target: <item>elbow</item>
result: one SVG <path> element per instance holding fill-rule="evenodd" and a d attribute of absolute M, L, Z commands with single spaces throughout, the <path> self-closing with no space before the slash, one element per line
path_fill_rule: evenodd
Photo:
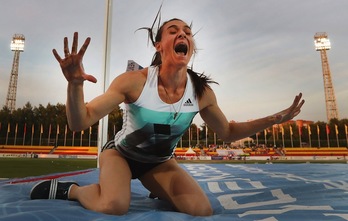
<path fill-rule="evenodd" d="M 218 137 L 225 142 L 231 142 L 235 141 L 234 136 L 233 138 L 233 133 L 225 132 L 227 133 L 222 133 L 218 134 Z"/>
<path fill-rule="evenodd" d="M 81 130 L 80 127 L 76 126 L 77 125 L 73 125 L 69 123 L 69 129 L 72 131 L 77 132 Z"/>
<path fill-rule="evenodd" d="M 240 134 L 238 133 L 239 131 L 235 128 L 234 124 L 228 124 L 230 125 L 226 126 L 224 130 L 219 132 L 219 138 L 225 142 L 233 142 L 238 140 L 241 139 Z"/>
<path fill-rule="evenodd" d="M 84 118 L 83 119 L 77 116 L 72 116 L 68 114 L 67 117 L 68 125 L 70 130 L 73 131 L 78 132 L 87 129 L 89 125 L 88 124 L 88 119 Z"/>
<path fill-rule="evenodd" d="M 76 121 L 74 122 L 73 122 L 69 120 L 68 121 L 68 125 L 70 130 L 76 132 L 78 132 L 83 130 L 86 128 L 81 124 L 77 123 Z"/>

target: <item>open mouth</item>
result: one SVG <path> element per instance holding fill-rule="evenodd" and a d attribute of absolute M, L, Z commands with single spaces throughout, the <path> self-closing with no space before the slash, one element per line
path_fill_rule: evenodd
<path fill-rule="evenodd" d="M 188 46 L 186 44 L 181 43 L 177 44 L 174 48 L 175 52 L 180 55 L 186 55 L 188 51 Z"/>

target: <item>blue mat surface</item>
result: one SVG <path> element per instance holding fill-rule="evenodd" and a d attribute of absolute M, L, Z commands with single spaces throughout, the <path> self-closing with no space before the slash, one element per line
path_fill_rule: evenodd
<path fill-rule="evenodd" d="M 29 200 L 30 189 L 38 180 L 53 176 L 63 180 L 74 180 L 83 185 L 97 182 L 99 173 L 98 169 L 89 170 L 38 177 L 28 177 L 23 179 L 0 181 L 0 220 L 8 220 L 45 221 L 49 220 L 60 221 L 72 220 L 76 221 L 123 220 L 171 220 L 175 221 L 216 220 L 239 220 L 278 221 L 290 220 L 295 221 L 318 220 L 348 220 L 348 164 L 182 164 L 183 168 L 187 170 L 199 183 L 207 194 L 212 204 L 214 211 L 214 215 L 210 217 L 194 217 L 184 214 L 174 212 L 170 206 L 163 201 L 148 198 L 148 191 L 136 180 L 132 180 L 132 199 L 129 212 L 123 216 L 111 216 L 90 211 L 82 208 L 78 202 L 57 200 Z"/>

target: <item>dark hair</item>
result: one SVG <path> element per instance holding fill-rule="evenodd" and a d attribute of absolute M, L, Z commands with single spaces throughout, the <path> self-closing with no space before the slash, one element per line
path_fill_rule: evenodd
<path fill-rule="evenodd" d="M 210 85 L 208 84 L 212 83 L 219 84 L 215 81 L 214 81 L 209 77 L 205 75 L 203 74 L 205 73 L 198 73 L 189 68 L 187 68 L 187 71 L 190 76 L 191 80 L 192 80 L 196 96 L 200 99 L 203 95 L 206 89 L 207 88 L 211 89 Z"/>
<path fill-rule="evenodd" d="M 214 83 L 218 84 L 218 83 L 214 81 L 209 77 L 205 75 L 202 73 L 198 73 L 194 71 L 192 65 L 191 68 L 187 67 L 187 71 L 193 83 L 194 88 L 196 96 L 200 99 L 202 97 L 206 89 L 207 88 L 211 88 L 209 84 Z M 151 42 L 154 47 L 156 43 L 161 41 L 162 39 L 163 27 L 168 23 L 172 21 L 181 21 L 183 20 L 177 18 L 173 18 L 164 22 L 161 26 L 160 24 L 161 22 L 161 18 L 160 14 L 161 6 L 151 27 L 143 27 L 136 30 L 147 30 L 148 32 L 148 38 Z M 158 66 L 162 64 L 161 56 L 159 52 L 155 52 L 155 53 L 152 59 L 151 66 Z M 157 21 L 157 33 L 154 32 L 154 27 L 156 23 Z M 196 49 L 194 49 L 194 53 L 196 53 Z M 192 27 L 192 24 L 189 26 Z"/>

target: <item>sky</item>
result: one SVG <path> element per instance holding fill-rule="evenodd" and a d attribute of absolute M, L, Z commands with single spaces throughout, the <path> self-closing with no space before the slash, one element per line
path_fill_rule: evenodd
<path fill-rule="evenodd" d="M 107 85 L 117 76 L 125 71 L 128 60 L 133 60 L 143 66 L 148 66 L 155 51 L 148 40 L 146 31 L 135 31 L 142 27 L 150 27 L 161 4 L 163 4 L 161 12 L 163 21 L 176 17 L 193 24 L 192 30 L 195 34 L 195 40 L 198 52 L 193 61 L 193 67 L 196 72 L 203 72 L 220 84 L 212 86 L 220 107 L 228 119 L 241 122 L 271 115 L 290 106 L 295 96 L 301 91 L 306 102 L 296 119 L 326 122 L 325 98 L 320 53 L 314 49 L 314 36 L 316 32 L 327 32 L 333 48 L 327 52 L 340 120 L 348 117 L 348 83 L 347 79 L 348 63 L 348 30 L 346 21 L 348 21 L 348 0 L 288 0 L 284 1 L 274 0 L 119 0 L 112 0 L 112 8 L 110 56 L 108 66 L 109 71 L 105 80 Z M 103 92 L 105 43 L 106 0 L 0 0 L 0 106 L 5 105 L 14 54 L 10 49 L 10 43 L 14 34 L 23 34 L 25 38 L 25 49 L 20 55 L 16 108 L 23 107 L 28 101 L 34 106 L 65 103 L 67 83 L 52 53 L 53 48 L 63 55 L 63 39 L 66 35 L 71 41 L 74 31 L 79 32 L 79 40 L 80 46 L 87 36 L 92 39 L 84 58 L 84 65 L 86 72 L 95 76 L 99 80 L 96 84 L 85 82 L 85 102 L 89 101 Z M 198 114 L 193 123 L 202 124 L 202 120 Z"/>

